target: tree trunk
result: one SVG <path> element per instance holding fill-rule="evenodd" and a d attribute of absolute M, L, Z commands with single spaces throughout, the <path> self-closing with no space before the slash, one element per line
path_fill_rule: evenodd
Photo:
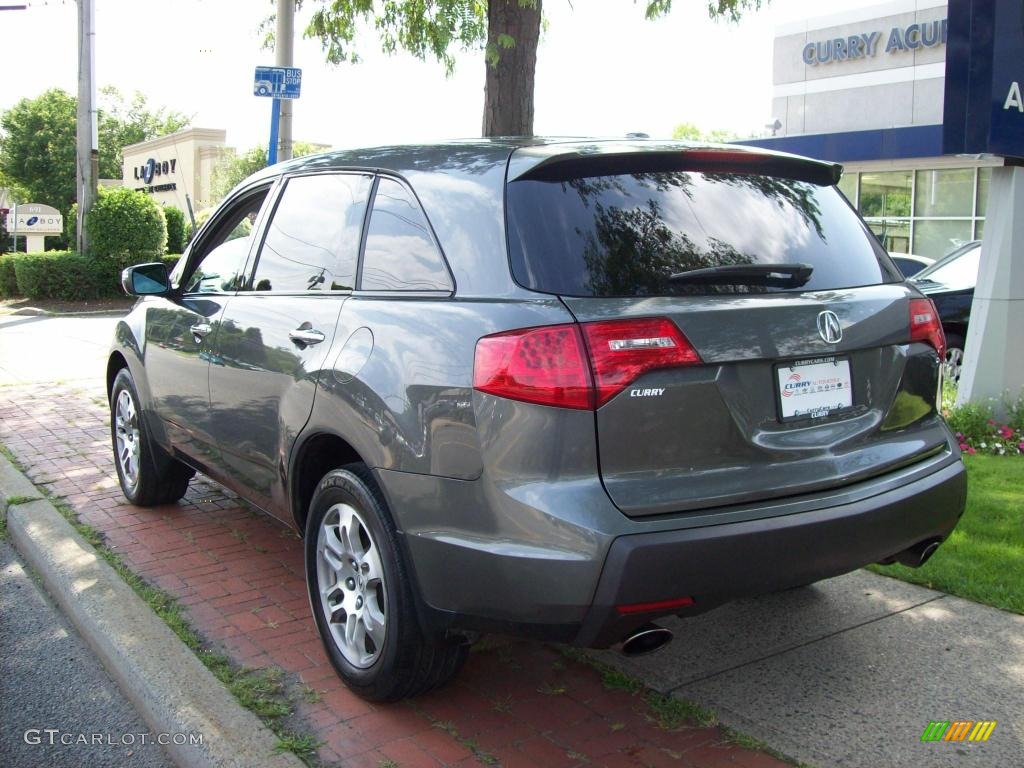
<path fill-rule="evenodd" d="M 485 99 L 482 128 L 482 136 L 533 136 L 534 102 L 534 86 L 537 50 L 540 30 L 542 0 L 536 0 L 536 7 L 522 6 L 519 0 L 491 0 L 488 4 L 488 51 L 497 51 L 500 57 L 496 65 L 486 62 Z M 499 35 L 508 35 L 516 42 L 512 48 L 503 48 L 499 43 Z"/>

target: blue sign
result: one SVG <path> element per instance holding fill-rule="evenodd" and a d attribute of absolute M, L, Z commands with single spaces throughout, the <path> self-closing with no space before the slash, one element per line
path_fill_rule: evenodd
<path fill-rule="evenodd" d="M 1024 158 L 1024 12 L 1024 3 L 1020 0 L 949 0 L 949 33 L 946 64 L 943 140 L 943 151 L 947 154 L 978 154 L 985 153 L 1014 158 Z"/>
<path fill-rule="evenodd" d="M 259 67 L 255 67 L 254 88 L 253 93 L 257 96 L 270 97 L 280 99 L 296 99 L 300 98 L 302 68 L 268 67 Z"/>

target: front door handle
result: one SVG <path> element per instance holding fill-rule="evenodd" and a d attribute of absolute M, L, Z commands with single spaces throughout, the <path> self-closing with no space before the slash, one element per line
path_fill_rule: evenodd
<path fill-rule="evenodd" d="M 212 331 L 212 326 L 208 323 L 200 323 L 191 326 L 190 330 L 193 336 L 195 343 L 201 344 L 204 337 Z"/>
<path fill-rule="evenodd" d="M 302 326 L 289 332 L 289 338 L 296 344 L 302 346 L 311 346 L 323 342 L 325 338 L 324 334 L 318 330 L 312 329 L 306 323 Z"/>

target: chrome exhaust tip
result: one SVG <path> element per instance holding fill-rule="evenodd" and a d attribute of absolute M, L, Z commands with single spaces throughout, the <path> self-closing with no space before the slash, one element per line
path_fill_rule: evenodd
<path fill-rule="evenodd" d="M 922 566 L 928 561 L 938 548 L 941 542 L 939 539 L 932 539 L 923 541 L 895 555 L 895 560 L 901 564 L 910 567 L 916 568 Z"/>
<path fill-rule="evenodd" d="M 654 652 L 670 642 L 673 638 L 673 632 L 650 622 L 636 630 L 623 641 L 621 651 L 623 655 L 631 657 L 643 655 Z"/>

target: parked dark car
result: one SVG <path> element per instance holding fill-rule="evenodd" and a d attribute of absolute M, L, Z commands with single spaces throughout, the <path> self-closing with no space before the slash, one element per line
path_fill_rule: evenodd
<path fill-rule="evenodd" d="M 915 275 L 912 281 L 914 285 L 933 301 L 939 314 L 946 338 L 946 353 L 945 374 L 948 379 L 958 383 L 960 377 L 967 331 L 982 252 L 981 241 L 971 241 L 955 249 L 931 266 Z"/>
<path fill-rule="evenodd" d="M 890 257 L 905 277 L 910 278 L 934 263 L 934 260 L 929 258 L 910 254 L 894 253 L 890 253 Z"/>
<path fill-rule="evenodd" d="M 143 506 L 181 499 L 194 472 L 199 470 L 303 533 L 311 609 L 328 654 L 346 684 L 366 699 L 385 700 L 415 695 L 453 676 L 478 632 L 496 632 L 600 648 L 626 640 L 626 651 L 656 648 L 668 635 L 651 621 L 665 615 L 693 616 L 735 598 L 807 584 L 875 562 L 921 564 L 950 533 L 964 509 L 965 475 L 958 448 L 937 409 L 944 338 L 932 303 L 905 280 L 836 187 L 838 166 L 757 150 L 642 141 L 494 140 L 421 147 L 392 147 L 305 157 L 265 169 L 237 187 L 202 228 L 170 276 L 161 263 L 129 268 L 122 277 L 127 292 L 143 297 L 118 327 L 107 370 L 115 464 L 126 498 Z"/>

